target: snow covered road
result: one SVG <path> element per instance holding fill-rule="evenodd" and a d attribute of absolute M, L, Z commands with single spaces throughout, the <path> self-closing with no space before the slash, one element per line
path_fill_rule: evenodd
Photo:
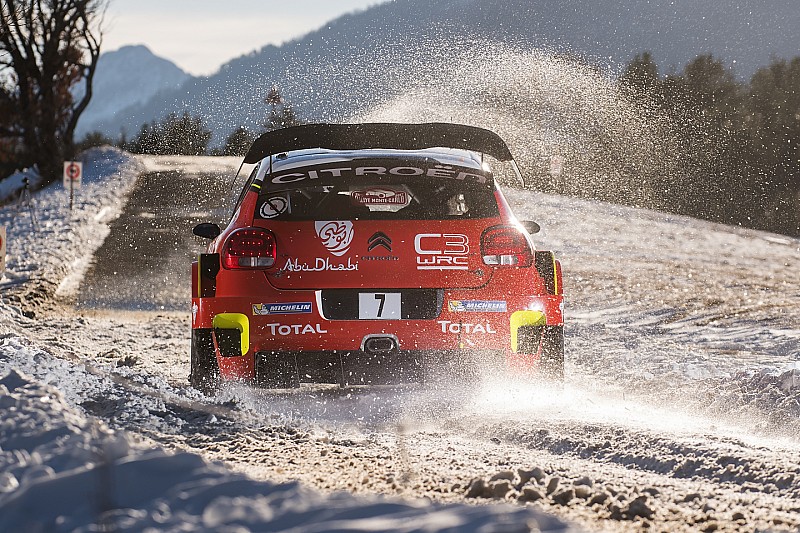
<path fill-rule="evenodd" d="M 545 390 L 538 384 L 489 379 L 477 389 L 429 387 L 354 389 L 306 388 L 289 394 L 230 387 L 212 399 L 188 388 L 188 312 L 182 309 L 181 257 L 193 255 L 195 243 L 158 218 L 177 209 L 186 225 L 214 207 L 198 198 L 196 210 L 163 196 L 147 211 L 127 188 L 136 172 L 186 189 L 188 176 L 231 176 L 237 161 L 208 158 L 144 158 L 125 171 L 128 181 L 97 189 L 65 225 L 62 211 L 45 207 L 64 191 L 45 191 L 37 198 L 45 230 L 25 233 L 25 219 L 5 208 L 0 215 L 17 233 L 3 287 L 0 377 L 11 369 L 57 388 L 70 408 L 152 445 L 194 452 L 253 478 L 367 495 L 378 493 L 452 503 L 507 504 L 545 511 L 590 530 L 629 531 L 795 530 L 800 526 L 800 322 L 800 241 L 781 236 L 743 230 L 660 213 L 522 191 L 506 191 L 518 215 L 541 223 L 540 244 L 559 253 L 564 265 L 567 299 L 567 382 L 563 390 Z M 89 269 L 87 261 L 103 240 L 102 228 L 115 219 L 105 243 L 127 263 L 151 264 L 122 245 L 126 238 L 168 231 L 174 260 L 160 261 L 156 284 L 137 285 L 140 299 L 130 298 L 105 264 Z M 530 520 L 502 509 L 508 521 L 493 521 L 492 531 L 508 531 Z M 91 304 L 81 293 L 106 307 L 74 307 L 76 300 Z M 146 223 L 126 235 L 130 216 Z M 54 244 L 44 253 L 42 233 Z M 76 288 L 88 269 L 83 294 Z M 129 193 L 133 203 L 120 210 Z"/>

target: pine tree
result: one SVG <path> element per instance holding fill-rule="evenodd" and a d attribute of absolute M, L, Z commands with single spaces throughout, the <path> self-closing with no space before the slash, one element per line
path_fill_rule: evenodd
<path fill-rule="evenodd" d="M 766 67 L 760 68 L 751 79 L 748 92 L 748 107 L 750 112 L 744 124 L 753 146 L 753 159 L 762 179 L 765 199 L 761 215 L 767 229 L 800 235 L 800 56 L 791 60 L 775 59 Z"/>
<path fill-rule="evenodd" d="M 202 117 L 190 115 L 187 111 L 180 116 L 172 112 L 160 122 L 154 121 L 142 124 L 140 131 L 129 143 L 129 149 L 134 153 L 147 153 L 165 155 L 202 155 L 206 153 L 212 133 L 205 125 Z"/>
<path fill-rule="evenodd" d="M 242 125 L 236 129 L 227 137 L 222 151 L 222 155 L 231 156 L 244 156 L 252 144 L 256 137 L 254 134 L 244 127 Z"/>
<path fill-rule="evenodd" d="M 619 79 L 620 84 L 624 90 L 636 98 L 653 98 L 657 93 L 660 87 L 660 81 L 658 67 L 653 58 L 651 53 L 648 51 L 636 55 L 626 67 Z"/>
<path fill-rule="evenodd" d="M 161 153 L 171 155 L 202 155 L 206 153 L 212 133 L 205 125 L 203 119 L 199 116 L 191 116 L 187 111 L 180 116 L 172 113 L 163 121 L 161 128 L 161 140 L 162 146 Z"/>

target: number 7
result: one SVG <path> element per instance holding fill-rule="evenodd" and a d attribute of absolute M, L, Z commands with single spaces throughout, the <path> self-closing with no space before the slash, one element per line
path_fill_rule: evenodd
<path fill-rule="evenodd" d="M 386 296 L 385 294 L 375 294 L 374 296 L 376 300 L 380 300 L 380 303 L 378 308 L 377 317 L 381 317 L 385 302 Z"/>

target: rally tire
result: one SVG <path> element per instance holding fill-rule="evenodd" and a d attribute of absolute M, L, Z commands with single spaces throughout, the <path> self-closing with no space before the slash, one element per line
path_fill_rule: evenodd
<path fill-rule="evenodd" d="M 220 377 L 220 372 L 214 348 L 212 329 L 192 329 L 191 342 L 190 374 L 189 380 L 192 387 L 208 395 L 213 394 L 219 389 Z"/>
<path fill-rule="evenodd" d="M 563 383 L 564 377 L 564 335 L 563 326 L 545 326 L 542 336 L 542 348 L 540 364 L 541 371 L 547 379 Z"/>

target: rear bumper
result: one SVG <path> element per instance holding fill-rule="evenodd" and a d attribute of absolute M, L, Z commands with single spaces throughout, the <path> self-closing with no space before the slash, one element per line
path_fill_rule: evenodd
<path fill-rule="evenodd" d="M 256 379 L 259 354 L 284 353 L 318 354 L 317 360 L 334 353 L 334 359 L 340 359 L 343 352 L 357 366 L 376 355 L 365 350 L 365 342 L 371 338 L 391 338 L 395 343 L 387 360 L 391 366 L 414 366 L 409 363 L 420 353 L 449 353 L 491 351 L 513 357 L 518 351 L 516 332 L 519 327 L 529 325 L 563 326 L 563 297 L 559 295 L 515 295 L 499 302 L 495 294 L 480 290 L 445 290 L 437 317 L 422 320 L 330 320 L 324 314 L 320 291 L 280 291 L 267 300 L 255 301 L 251 298 L 239 297 L 192 298 L 192 327 L 196 329 L 212 329 L 215 315 L 237 315 L 245 322 L 246 352 L 242 356 L 223 357 L 217 352 L 220 370 L 224 377 L 238 379 Z"/>
<path fill-rule="evenodd" d="M 559 295 L 517 297 L 513 300 L 505 300 L 500 307 L 495 300 L 483 299 L 478 296 L 446 291 L 443 304 L 438 316 L 423 320 L 330 320 L 324 316 L 319 303 L 319 291 L 288 291 L 281 299 L 274 298 L 267 302 L 255 302 L 250 298 L 193 298 L 192 303 L 192 328 L 212 328 L 215 315 L 234 313 L 244 315 L 249 323 L 249 345 L 251 351 L 292 351 L 357 350 L 362 348 L 364 339 L 371 335 L 394 335 L 400 350 L 427 350 L 477 348 L 510 349 L 512 328 L 520 311 L 530 311 L 543 314 L 546 325 L 563 325 L 563 297 Z M 477 310 L 482 304 L 495 304 L 494 311 Z"/>

